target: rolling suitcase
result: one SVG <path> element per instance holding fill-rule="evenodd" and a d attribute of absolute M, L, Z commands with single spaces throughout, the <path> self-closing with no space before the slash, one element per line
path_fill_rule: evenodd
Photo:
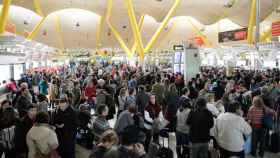
<path fill-rule="evenodd" d="M 160 137 L 162 137 L 162 145 L 161 145 L 157 154 L 157 158 L 173 158 L 174 156 L 174 154 L 172 150 L 170 149 L 169 145 L 170 141 L 169 143 L 169 136 L 168 129 L 164 129 L 160 131 Z M 165 147 L 165 138 L 167 138 L 168 140 L 167 147 Z"/>

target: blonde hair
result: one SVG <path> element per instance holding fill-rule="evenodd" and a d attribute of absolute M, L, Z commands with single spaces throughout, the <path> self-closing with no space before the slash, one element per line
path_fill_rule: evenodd
<path fill-rule="evenodd" d="M 253 98 L 253 102 L 252 102 L 254 106 L 255 106 L 259 107 L 264 106 L 264 102 L 262 98 L 260 96 L 256 96 Z"/>
<path fill-rule="evenodd" d="M 106 131 L 102 134 L 100 138 L 99 143 L 109 143 L 118 144 L 119 140 L 117 135 L 115 131 L 113 130 L 108 130 Z"/>

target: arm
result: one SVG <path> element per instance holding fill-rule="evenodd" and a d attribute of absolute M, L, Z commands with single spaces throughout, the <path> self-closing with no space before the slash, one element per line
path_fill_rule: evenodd
<path fill-rule="evenodd" d="M 192 119 L 193 115 L 192 117 L 193 113 L 192 111 L 191 111 L 187 119 L 187 123 L 186 121 L 187 125 L 191 125 L 192 123 Z"/>
<path fill-rule="evenodd" d="M 152 124 L 154 121 L 150 116 L 148 112 L 146 111 L 145 110 L 144 115 L 145 120 Z"/>
<path fill-rule="evenodd" d="M 252 130 L 251 126 L 242 118 L 241 127 L 241 131 L 242 129 L 243 134 L 247 136 L 251 134 Z"/>

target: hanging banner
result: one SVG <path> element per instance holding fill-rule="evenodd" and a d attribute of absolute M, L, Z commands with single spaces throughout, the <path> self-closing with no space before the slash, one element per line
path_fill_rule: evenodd
<path fill-rule="evenodd" d="M 246 40 L 247 38 L 248 31 L 247 30 L 249 29 L 245 28 L 241 28 L 243 29 L 231 30 L 233 31 L 220 32 L 218 36 L 219 36 L 219 43 L 230 42 L 235 41 L 239 41 Z"/>
<path fill-rule="evenodd" d="M 273 37 L 280 36 L 280 21 L 276 22 L 273 22 L 272 25 L 272 35 Z"/>

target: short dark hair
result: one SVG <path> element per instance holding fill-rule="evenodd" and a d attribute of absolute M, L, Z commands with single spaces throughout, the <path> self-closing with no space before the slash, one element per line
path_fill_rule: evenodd
<path fill-rule="evenodd" d="M 129 95 L 132 95 L 134 93 L 135 89 L 133 88 L 129 88 Z"/>
<path fill-rule="evenodd" d="M 207 103 L 207 100 L 203 97 L 199 97 L 196 102 L 196 106 L 198 109 L 202 109 L 206 107 Z"/>
<path fill-rule="evenodd" d="M 235 101 L 231 102 L 230 101 L 228 108 L 228 112 L 232 113 L 236 113 L 237 110 L 241 108 L 241 106 L 239 102 Z"/>
<path fill-rule="evenodd" d="M 48 113 L 46 112 L 41 112 L 37 113 L 35 121 L 37 123 L 47 123 L 47 125 L 50 121 L 50 118 Z"/>
<path fill-rule="evenodd" d="M 99 105 L 97 108 L 97 114 L 100 115 L 104 112 L 107 107 L 105 104 L 101 104 L 103 105 Z"/>
<path fill-rule="evenodd" d="M 185 94 L 189 92 L 189 89 L 186 87 L 185 86 L 182 90 L 182 94 Z"/>

